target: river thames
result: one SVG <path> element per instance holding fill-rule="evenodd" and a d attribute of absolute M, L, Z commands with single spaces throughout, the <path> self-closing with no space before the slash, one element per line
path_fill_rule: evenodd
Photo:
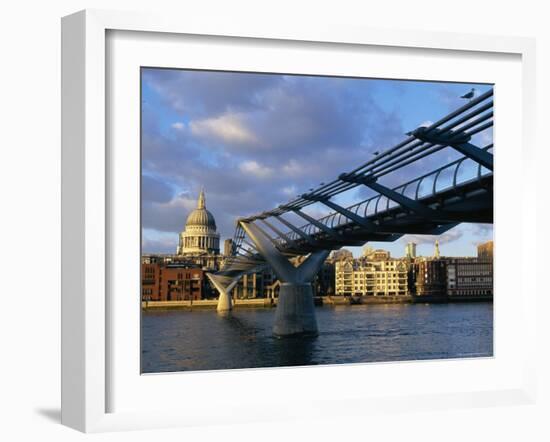
<path fill-rule="evenodd" d="M 215 310 L 199 310 L 143 311 L 142 316 L 142 373 L 309 365 L 479 357 L 493 356 L 493 304 L 489 302 L 470 303 L 359 305 L 316 308 L 319 334 L 316 338 L 292 338 L 278 339 L 271 336 L 275 308 L 235 309 L 229 316 L 219 316 Z"/>

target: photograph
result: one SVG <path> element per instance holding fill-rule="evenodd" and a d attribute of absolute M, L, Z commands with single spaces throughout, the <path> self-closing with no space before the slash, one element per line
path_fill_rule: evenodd
<path fill-rule="evenodd" d="M 493 84 L 405 79 L 327 76 L 297 73 L 243 72 L 141 66 L 140 78 L 141 196 L 141 282 L 135 305 L 141 309 L 141 374 L 156 373 L 393 362 L 494 357 L 493 291 Z"/>

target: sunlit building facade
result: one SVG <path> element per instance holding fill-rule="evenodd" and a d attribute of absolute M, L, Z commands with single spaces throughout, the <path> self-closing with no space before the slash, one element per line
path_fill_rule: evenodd
<path fill-rule="evenodd" d="M 391 259 L 389 252 L 381 250 L 375 250 L 370 255 L 355 259 L 344 259 L 335 263 L 336 295 L 351 296 L 402 296 L 407 295 L 408 283 L 407 285 L 408 272 L 407 265 L 403 260 Z"/>
<path fill-rule="evenodd" d="M 483 259 L 493 260 L 493 255 L 494 245 L 492 240 L 478 245 L 477 248 L 477 254 L 478 258 Z"/>

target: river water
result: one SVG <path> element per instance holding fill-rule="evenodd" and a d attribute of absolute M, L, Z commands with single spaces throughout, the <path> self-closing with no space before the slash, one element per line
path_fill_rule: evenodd
<path fill-rule="evenodd" d="M 142 372 L 147 373 L 179 371 L 350 363 L 493 356 L 493 303 L 475 303 L 360 305 L 316 308 L 319 334 L 316 338 L 274 338 L 271 333 L 275 309 L 237 309 L 227 316 L 221 316 L 214 310 L 142 312 Z"/>

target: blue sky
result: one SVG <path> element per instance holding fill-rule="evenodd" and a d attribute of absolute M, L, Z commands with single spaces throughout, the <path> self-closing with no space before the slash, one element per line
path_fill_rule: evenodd
<path fill-rule="evenodd" d="M 216 72 L 144 68 L 142 74 L 142 246 L 145 253 L 174 253 L 188 213 L 194 208 L 200 187 L 205 187 L 207 207 L 215 216 L 222 239 L 233 236 L 235 218 L 272 208 L 323 182 L 327 182 L 369 160 L 374 152 L 389 148 L 404 139 L 405 133 L 423 124 L 435 121 L 465 103 L 460 96 L 474 87 L 480 95 L 492 86 L 453 83 L 301 76 L 269 74 Z M 474 255 L 476 244 L 492 239 L 492 226 L 472 224 L 458 226 L 438 238 L 443 255 Z M 431 255 L 435 237 L 406 236 L 394 243 L 370 243 L 372 247 L 390 250 L 393 256 L 402 256 L 406 242 L 412 240 L 418 243 L 418 254 Z M 455 159 L 456 153 L 449 148 L 439 156 L 393 177 L 395 185 L 419 172 L 427 172 L 439 165 L 438 161 Z M 340 197 L 340 202 L 348 205 L 368 197 L 368 189 L 358 189 Z M 481 145 L 492 143 L 492 134 L 487 132 L 473 141 Z M 310 207 L 310 214 L 320 216 L 326 208 Z"/>

